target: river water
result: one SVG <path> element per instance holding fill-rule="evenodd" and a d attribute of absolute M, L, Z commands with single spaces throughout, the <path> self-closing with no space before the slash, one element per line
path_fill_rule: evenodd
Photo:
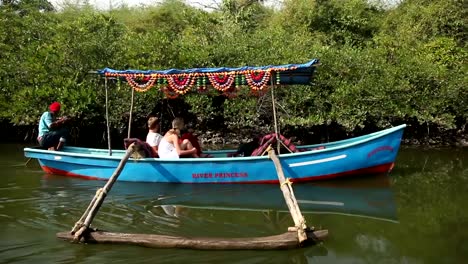
<path fill-rule="evenodd" d="M 330 234 L 327 240 L 321 244 L 300 249 L 271 251 L 209 251 L 178 249 L 155 249 L 136 246 L 113 245 L 74 244 L 56 238 L 56 232 L 69 231 L 83 213 L 98 188 L 106 183 L 44 174 L 35 160 L 28 162 L 22 151 L 24 146 L 16 144 L 0 144 L 0 263 L 228 263 L 464 263 L 468 257 L 468 211 L 465 206 L 468 199 L 468 149 L 456 148 L 427 149 L 403 147 L 400 151 L 394 170 L 388 175 L 292 185 L 308 225 L 329 230 Z M 93 222 L 93 226 L 106 231 L 184 236 L 233 237 L 254 237 L 284 233 L 293 224 L 278 185 L 202 185 L 125 183 L 117 182 L 111 191 Z"/>

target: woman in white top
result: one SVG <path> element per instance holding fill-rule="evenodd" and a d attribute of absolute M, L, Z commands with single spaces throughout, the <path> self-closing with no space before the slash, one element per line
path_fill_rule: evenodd
<path fill-rule="evenodd" d="M 180 118 L 175 118 L 172 123 L 173 128 L 168 131 L 160 141 L 158 149 L 158 153 L 160 158 L 173 159 L 178 159 L 182 155 L 190 155 L 193 157 L 198 157 L 197 153 L 197 149 L 193 147 L 189 140 L 186 139 L 179 143 L 180 130 L 184 127 L 184 121 Z"/>
<path fill-rule="evenodd" d="M 151 146 L 157 157 L 159 155 L 158 151 L 158 147 L 160 142 L 163 137 L 163 136 L 156 132 L 159 130 L 159 119 L 156 117 L 150 117 L 148 120 L 148 128 L 149 130 L 146 138 L 146 142 Z"/>

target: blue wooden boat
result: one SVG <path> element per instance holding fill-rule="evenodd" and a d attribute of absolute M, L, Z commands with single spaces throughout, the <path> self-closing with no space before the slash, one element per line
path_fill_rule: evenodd
<path fill-rule="evenodd" d="M 242 86 L 250 87 L 255 94 L 265 92 L 270 82 L 272 93 L 275 85 L 309 84 L 318 61 L 313 60 L 303 64 L 290 64 L 274 66 L 229 68 L 211 68 L 157 71 L 120 70 L 104 69 L 97 72 L 105 78 L 123 78 L 135 90 L 143 92 L 158 84 L 167 95 L 173 97 L 182 95 L 192 90 L 206 92 L 207 87 L 213 87 L 219 93 L 230 95 L 238 90 Z M 279 154 L 285 176 L 294 182 L 300 182 L 373 173 L 384 173 L 391 170 L 398 152 L 405 124 L 359 137 L 324 144 L 305 146 L 298 146 L 299 152 Z M 188 158 L 174 160 L 153 158 L 129 159 L 118 179 L 120 181 L 184 183 L 274 183 L 278 182 L 277 174 L 273 163 L 267 156 L 239 157 L 228 157 L 229 151 L 207 152 L 215 157 L 198 159 Z M 60 151 L 52 151 L 35 148 L 24 148 L 25 156 L 37 159 L 43 170 L 48 173 L 92 179 L 109 179 L 125 154 L 124 150 L 97 149 L 73 147 L 66 147 Z M 275 105 L 273 99 L 273 112 Z"/>
<path fill-rule="evenodd" d="M 315 148 L 321 146 L 326 147 L 321 149 L 279 155 L 285 176 L 295 182 L 303 182 L 322 179 L 345 177 L 373 173 L 384 173 L 391 170 L 397 155 L 405 125 L 401 125 L 392 128 L 366 135 L 340 141 L 317 145 L 303 146 L 297 148 Z M 229 151 L 216 151 L 211 153 L 217 157 L 209 158 L 187 158 L 174 160 L 157 158 L 131 159 L 127 162 L 118 179 L 120 181 L 149 182 L 194 183 L 277 183 L 278 180 L 274 164 L 267 156 L 239 157 L 228 157 Z M 35 148 L 24 148 L 25 156 L 37 159 L 43 170 L 48 173 L 92 179 L 108 180 L 117 167 L 126 150 L 114 150 L 111 157 L 106 149 L 99 149 L 72 147 L 66 147 L 61 151 L 52 151 Z"/>

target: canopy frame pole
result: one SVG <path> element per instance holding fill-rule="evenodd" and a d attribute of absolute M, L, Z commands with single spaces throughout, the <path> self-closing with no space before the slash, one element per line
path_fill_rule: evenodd
<path fill-rule="evenodd" d="M 109 116 L 109 105 L 108 92 L 108 88 L 107 77 L 105 77 L 105 101 L 106 117 L 107 135 L 108 146 L 109 156 L 112 156 L 111 139 L 110 133 Z"/>
<path fill-rule="evenodd" d="M 132 115 L 133 110 L 134 98 L 134 93 L 135 89 L 132 87 L 131 86 L 132 91 L 131 98 L 131 103 L 129 115 L 128 131 L 128 135 L 127 138 L 130 138 L 131 132 Z"/>
<path fill-rule="evenodd" d="M 275 134 L 277 145 L 277 153 L 280 154 L 280 148 L 279 131 L 277 118 L 276 111 L 276 105 L 274 91 L 274 83 L 272 75 L 270 78 L 271 84 L 271 91 L 272 103 L 272 107 L 274 119 L 274 124 Z"/>

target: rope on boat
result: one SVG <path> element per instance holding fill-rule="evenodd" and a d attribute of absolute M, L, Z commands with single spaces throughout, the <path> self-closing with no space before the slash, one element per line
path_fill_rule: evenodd
<path fill-rule="evenodd" d="M 267 150 L 270 158 L 274 163 L 277 173 L 281 189 L 287 205 L 292 217 L 295 224 L 295 227 L 288 229 L 292 230 L 297 231 L 298 239 L 300 243 L 304 242 L 308 239 L 306 231 L 310 230 L 307 226 L 304 218 L 301 212 L 294 194 L 292 186 L 292 183 L 289 178 L 285 178 L 281 164 L 279 159 L 275 153 L 274 149 L 270 145 Z"/>
<path fill-rule="evenodd" d="M 75 224 L 73 228 L 70 233 L 73 237 L 73 241 L 78 242 L 83 238 L 84 233 L 88 231 L 91 224 L 94 218 L 108 193 L 119 176 L 125 165 L 128 160 L 135 150 L 135 145 L 133 142 L 128 148 L 125 155 L 121 160 L 115 171 L 109 179 L 104 187 L 97 190 L 95 195 L 82 216 Z"/>

